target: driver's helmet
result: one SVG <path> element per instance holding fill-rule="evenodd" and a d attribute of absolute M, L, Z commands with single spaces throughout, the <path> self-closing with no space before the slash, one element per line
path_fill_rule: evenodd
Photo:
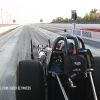
<path fill-rule="evenodd" d="M 57 43 L 56 50 L 60 50 L 62 43 Z"/>

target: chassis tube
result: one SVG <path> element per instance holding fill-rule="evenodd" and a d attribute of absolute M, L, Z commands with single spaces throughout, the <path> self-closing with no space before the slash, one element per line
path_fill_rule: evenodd
<path fill-rule="evenodd" d="M 33 44 L 31 39 L 31 59 L 34 59 L 33 54 Z"/>
<path fill-rule="evenodd" d="M 65 100 L 68 100 L 68 98 L 64 89 L 61 83 L 59 76 L 56 74 L 57 79 L 61 89 L 64 96 Z"/>

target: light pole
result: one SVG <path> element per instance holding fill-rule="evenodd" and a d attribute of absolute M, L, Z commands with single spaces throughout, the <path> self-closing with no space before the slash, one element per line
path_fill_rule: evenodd
<path fill-rule="evenodd" d="M 11 13 L 9 16 L 9 24 L 11 24 Z"/>
<path fill-rule="evenodd" d="M 2 12 L 2 8 L 1 11 L 1 17 L 2 23 L 3 25 L 3 21 Z"/>
<path fill-rule="evenodd" d="M 7 13 L 7 25 L 8 23 L 8 11 Z"/>

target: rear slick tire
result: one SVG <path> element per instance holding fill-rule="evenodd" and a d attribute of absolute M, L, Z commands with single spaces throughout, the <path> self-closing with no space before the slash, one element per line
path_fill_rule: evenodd
<path fill-rule="evenodd" d="M 44 77 L 43 68 L 41 64 L 39 63 L 41 62 L 30 60 L 26 60 L 24 61 L 20 61 L 18 66 L 17 68 L 16 77 L 17 87 L 27 87 L 30 89 L 28 90 L 16 90 L 16 100 L 45 100 L 45 96 L 44 81 Z"/>

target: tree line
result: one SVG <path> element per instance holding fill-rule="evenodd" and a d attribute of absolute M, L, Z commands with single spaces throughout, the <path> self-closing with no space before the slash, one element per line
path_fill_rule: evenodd
<path fill-rule="evenodd" d="M 92 8 L 90 12 L 85 14 L 84 17 L 78 16 L 77 17 L 77 22 L 86 21 L 94 21 L 95 22 L 99 20 L 100 22 L 100 10 L 99 10 L 95 8 L 93 8 L 93 10 Z M 65 19 L 62 17 L 57 17 L 57 18 L 52 20 L 52 23 L 61 23 L 64 22 L 62 23 L 67 22 L 72 22 L 72 18 L 65 18 Z"/>

